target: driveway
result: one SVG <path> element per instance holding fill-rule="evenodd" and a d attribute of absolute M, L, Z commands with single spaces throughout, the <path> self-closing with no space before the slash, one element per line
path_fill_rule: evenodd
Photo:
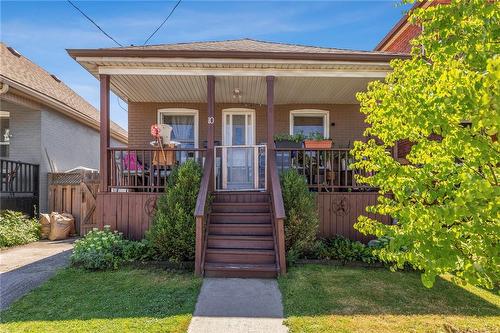
<path fill-rule="evenodd" d="M 71 239 L 58 241 L 41 241 L 25 245 L 2 250 L 0 252 L 0 310 L 6 309 L 10 304 L 22 296 L 40 285 L 54 274 L 57 269 L 67 266 L 75 238 Z"/>

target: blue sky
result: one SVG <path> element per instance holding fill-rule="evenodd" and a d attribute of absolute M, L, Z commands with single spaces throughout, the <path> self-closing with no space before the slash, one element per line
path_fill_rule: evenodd
<path fill-rule="evenodd" d="M 167 23 L 149 42 L 150 44 L 246 38 L 310 45 L 366 50 L 371 50 L 401 17 L 408 6 L 401 6 L 398 1 L 269 1 L 265 2 L 247 1 L 194 1 L 184 0 Z M 94 106 L 98 106 L 98 81 L 89 74 L 68 56 L 65 48 L 85 48 L 114 47 L 114 43 L 110 40 L 65 1 L 9 1 L 1 0 L 0 39 L 16 49 L 34 62 L 57 76 Z M 98 23 L 106 31 L 123 45 L 142 44 L 168 14 L 176 1 L 77 1 L 76 4 Z M 127 129 L 127 114 L 118 104 L 117 97 L 112 96 L 111 119 Z M 121 102 L 122 107 L 126 107 L 125 103 Z"/>

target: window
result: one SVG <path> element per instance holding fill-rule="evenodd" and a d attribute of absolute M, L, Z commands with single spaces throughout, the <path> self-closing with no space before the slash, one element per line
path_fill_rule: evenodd
<path fill-rule="evenodd" d="M 9 156 L 10 137 L 9 112 L 1 111 L 0 112 L 0 157 L 3 158 L 8 158 Z"/>
<path fill-rule="evenodd" d="M 180 143 L 181 148 L 198 148 L 198 110 L 186 109 L 162 109 L 158 111 L 158 123 L 172 126 L 171 140 Z"/>
<path fill-rule="evenodd" d="M 304 109 L 302 110 L 294 110 L 290 112 L 290 134 L 296 134 L 301 133 L 307 136 L 314 133 L 318 133 L 322 134 L 325 138 L 329 138 L 329 111 L 316 110 L 310 109 Z"/>

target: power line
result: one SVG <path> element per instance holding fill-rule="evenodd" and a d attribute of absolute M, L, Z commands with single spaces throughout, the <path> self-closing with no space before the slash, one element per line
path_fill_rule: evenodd
<path fill-rule="evenodd" d="M 172 9 L 168 15 L 165 19 L 158 27 L 146 40 L 143 45 L 146 45 L 149 40 L 157 33 L 160 28 L 164 25 L 174 12 L 178 6 L 181 2 L 183 0 L 178 0 L 178 1 L 174 7 Z"/>
<path fill-rule="evenodd" d="M 128 110 L 123 107 L 120 102 L 120 98 L 117 96 L 116 95 L 117 101 L 117 102 L 120 108 L 127 113 L 128 113 Z"/>
<path fill-rule="evenodd" d="M 106 36 L 118 45 L 120 46 L 124 46 L 118 42 L 111 36 L 107 33 L 91 18 L 86 14 L 71 1 L 69 0 L 66 1 L 69 3 L 79 12 L 94 25 Z"/>

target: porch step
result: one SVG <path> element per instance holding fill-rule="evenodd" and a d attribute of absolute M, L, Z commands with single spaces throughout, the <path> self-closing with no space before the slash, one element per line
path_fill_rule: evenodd
<path fill-rule="evenodd" d="M 207 263 L 216 263 L 239 264 L 275 264 L 275 254 L 274 250 L 248 249 L 215 249 L 207 248 L 206 253 L 205 259 Z"/>
<path fill-rule="evenodd" d="M 251 213 L 246 212 L 244 213 L 237 213 L 233 212 L 229 213 L 225 212 L 216 212 L 211 214 L 211 222 L 216 223 L 253 223 L 260 224 L 271 223 L 271 216 L 269 212 Z"/>
<path fill-rule="evenodd" d="M 214 202 L 212 205 L 212 212 L 215 213 L 265 213 L 270 211 L 270 206 L 268 202 L 250 202 L 242 204 L 243 203 L 232 203 Z"/>
<path fill-rule="evenodd" d="M 276 277 L 278 271 L 276 263 L 275 245 L 273 236 L 270 197 L 267 192 L 220 192 L 214 194 L 209 220 L 207 240 L 204 259 L 204 270 L 205 276 L 218 277 L 240 277 L 269 278 Z"/>
<path fill-rule="evenodd" d="M 256 192 L 246 191 L 244 192 L 219 192 L 214 194 L 213 199 L 213 203 L 269 203 L 270 198 L 268 192 Z"/>
<path fill-rule="evenodd" d="M 210 277 L 225 277 L 248 278 L 273 278 L 277 276 L 277 269 L 276 265 L 272 264 L 248 264 L 226 263 L 207 263 L 204 268 L 205 270 L 205 276 Z"/>
<path fill-rule="evenodd" d="M 261 249 L 274 250 L 274 241 L 272 236 L 248 236 L 226 235 L 210 235 L 209 233 L 207 241 L 207 247 L 213 249 L 217 248 L 248 249 Z"/>
<path fill-rule="evenodd" d="M 245 223 L 214 223 L 210 222 L 208 229 L 209 234 L 228 235 L 253 236 L 268 236 L 272 235 L 272 228 L 271 224 Z"/>

